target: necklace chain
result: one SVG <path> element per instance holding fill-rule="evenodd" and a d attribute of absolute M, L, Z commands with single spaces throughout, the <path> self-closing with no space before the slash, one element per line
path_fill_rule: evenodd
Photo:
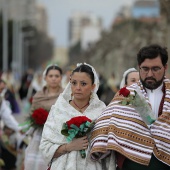
<path fill-rule="evenodd" d="M 89 105 L 89 102 L 82 107 L 81 108 L 76 104 L 74 100 L 72 100 L 74 104 L 80 111 L 80 113 L 82 109 Z"/>

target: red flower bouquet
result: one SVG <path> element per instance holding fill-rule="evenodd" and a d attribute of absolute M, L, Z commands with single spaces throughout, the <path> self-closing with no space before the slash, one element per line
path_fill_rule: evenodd
<path fill-rule="evenodd" d="M 26 131 L 29 130 L 30 127 L 34 127 L 35 129 L 40 128 L 42 128 L 44 125 L 47 119 L 49 113 L 48 112 L 48 111 L 42 108 L 37 108 L 39 109 L 34 110 L 32 114 L 30 114 L 30 115 L 24 123 L 20 124 L 21 127 L 23 127 L 22 131 Z"/>
<path fill-rule="evenodd" d="M 63 123 L 63 128 L 62 126 L 61 134 L 62 134 L 67 137 L 67 139 L 69 142 L 73 140 L 75 138 L 77 138 L 82 137 L 86 135 L 91 131 L 94 126 L 94 122 L 93 122 L 88 118 L 85 116 L 76 116 L 78 117 L 74 117 L 65 123 Z M 83 158 L 87 157 L 86 156 L 85 150 L 80 150 L 81 156 Z"/>
<path fill-rule="evenodd" d="M 31 116 L 32 121 L 33 125 L 34 123 L 36 127 L 36 125 L 39 126 L 43 126 L 44 125 L 46 121 L 48 116 L 48 112 L 44 109 L 42 108 L 41 108 L 34 110 L 34 111 Z"/>

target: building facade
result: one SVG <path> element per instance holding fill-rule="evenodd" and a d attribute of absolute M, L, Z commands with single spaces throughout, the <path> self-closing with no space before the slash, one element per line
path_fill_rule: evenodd
<path fill-rule="evenodd" d="M 79 42 L 83 43 L 83 47 L 84 46 L 87 46 L 84 43 L 89 43 L 94 40 L 95 39 L 96 39 L 97 41 L 100 36 L 99 34 L 101 33 L 102 27 L 102 20 L 91 13 L 76 12 L 70 17 L 69 22 L 69 27 L 68 25 L 69 33 L 69 45 L 72 46 Z M 86 34 L 91 35 L 93 35 L 93 33 L 95 34 L 93 40 L 93 37 L 90 37 L 89 41 L 85 36 Z M 96 29 L 96 33 L 95 31 Z"/>
<path fill-rule="evenodd" d="M 135 2 L 132 8 L 132 17 L 137 19 L 140 18 L 144 17 L 147 18 L 156 18 L 160 17 L 160 5 L 158 0 L 139 0 Z"/>

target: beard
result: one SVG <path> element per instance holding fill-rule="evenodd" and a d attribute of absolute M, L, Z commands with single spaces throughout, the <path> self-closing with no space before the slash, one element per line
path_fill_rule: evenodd
<path fill-rule="evenodd" d="M 162 80 L 157 81 L 156 79 L 152 77 L 148 77 L 143 80 L 142 80 L 140 76 L 140 80 L 143 86 L 148 89 L 153 90 L 158 88 L 162 83 L 164 79 L 164 75 L 161 79 Z M 152 80 L 150 81 L 148 83 L 148 80 Z"/>

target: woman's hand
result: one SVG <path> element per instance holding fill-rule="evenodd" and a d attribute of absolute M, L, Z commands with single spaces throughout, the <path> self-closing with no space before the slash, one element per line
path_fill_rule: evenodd
<path fill-rule="evenodd" d="M 75 138 L 71 141 L 73 142 L 68 143 L 67 146 L 67 150 L 68 152 L 72 151 L 76 151 L 80 150 L 87 149 L 88 145 L 88 140 L 87 136 L 83 136 L 85 137 L 77 138 Z"/>
<path fill-rule="evenodd" d="M 88 145 L 88 140 L 87 136 L 86 136 L 79 138 L 75 138 L 69 143 L 61 145 L 56 151 L 53 156 L 53 158 L 57 158 L 64 154 L 68 153 L 66 152 L 76 151 L 83 150 L 87 149 Z"/>

